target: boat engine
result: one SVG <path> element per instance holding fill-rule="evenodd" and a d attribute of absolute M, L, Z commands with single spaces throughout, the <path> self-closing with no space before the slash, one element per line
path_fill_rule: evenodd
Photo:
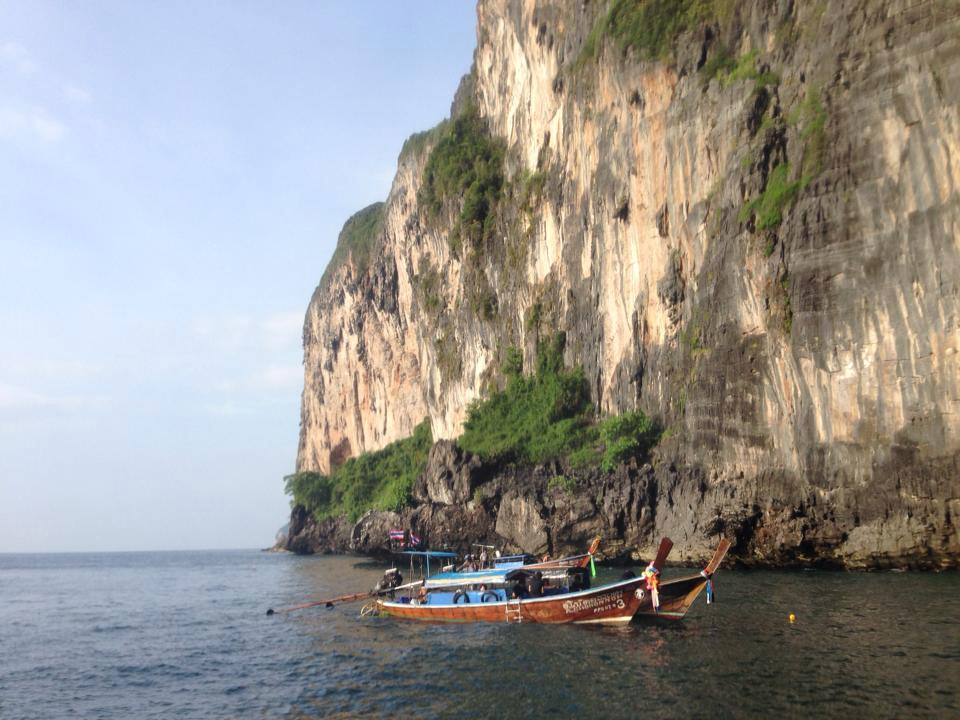
<path fill-rule="evenodd" d="M 403 576 L 397 568 L 392 568 L 385 571 L 384 576 L 376 585 L 374 589 L 374 593 L 380 593 L 386 591 L 391 591 L 400 586 L 403 582 Z M 394 593 L 390 592 L 391 598 Z"/>

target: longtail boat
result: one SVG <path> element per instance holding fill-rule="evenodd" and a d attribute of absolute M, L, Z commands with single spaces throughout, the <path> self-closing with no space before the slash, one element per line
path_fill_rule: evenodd
<path fill-rule="evenodd" d="M 454 552 L 430 550 L 396 550 L 396 554 L 408 557 L 410 561 L 410 578 L 415 575 L 414 562 L 417 558 L 421 564 L 421 578 L 412 582 L 404 583 L 402 575 L 396 567 L 387 569 L 382 580 L 370 591 L 350 593 L 339 596 L 310 601 L 287 607 L 267 609 L 266 615 L 285 614 L 319 606 L 332 607 L 336 605 L 376 597 L 388 596 L 392 599 L 399 591 L 417 589 L 426 593 L 429 589 L 453 587 L 487 586 L 506 582 L 511 574 L 522 570 L 536 572 L 550 580 L 565 579 L 569 570 L 586 567 L 590 563 L 600 544 L 600 537 L 596 536 L 584 555 L 532 562 L 529 555 L 498 556 L 493 561 L 493 567 L 474 571 L 455 571 L 453 565 L 442 566 L 443 561 L 455 560 L 458 556 Z M 430 574 L 431 559 L 441 562 L 442 572 L 435 575 Z M 391 541 L 395 535 L 406 538 L 409 531 L 391 530 Z M 367 605 L 360 614 L 365 615 L 376 610 L 375 605 Z M 414 536 L 418 545 L 420 540 Z"/>
<path fill-rule="evenodd" d="M 729 540 L 722 539 L 709 564 L 699 574 L 658 583 L 655 592 L 651 592 L 647 576 L 631 577 L 594 588 L 572 591 L 556 588 L 546 591 L 542 597 L 510 598 L 505 589 L 462 590 L 452 593 L 436 591 L 394 600 L 378 599 L 366 606 L 361 614 L 380 614 L 409 620 L 455 622 L 514 622 L 624 624 L 641 617 L 682 619 L 700 593 L 710 585 L 712 578 L 730 547 Z M 672 544 L 666 538 L 661 548 L 667 543 L 667 553 Z"/>

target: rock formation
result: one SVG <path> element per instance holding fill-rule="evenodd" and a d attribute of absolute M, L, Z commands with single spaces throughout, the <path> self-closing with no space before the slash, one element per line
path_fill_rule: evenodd
<path fill-rule="evenodd" d="M 468 247 L 457 242 L 455 212 L 429 213 L 421 201 L 424 168 L 443 128 L 412 137 L 403 148 L 389 198 L 376 212 L 372 253 L 346 252 L 330 266 L 308 307 L 304 330 L 305 373 L 298 469 L 326 472 L 347 458 L 408 435 L 425 416 L 439 441 L 458 437 L 469 403 L 498 382 L 497 370 L 508 345 L 520 347 L 529 363 L 540 336 L 565 331 L 567 364 L 584 366 L 599 415 L 641 408 L 669 429 L 650 465 L 575 478 L 572 491 L 547 485 L 562 470 L 488 467 L 441 441 L 415 494 L 418 505 L 398 517 L 436 540 L 495 539 L 532 552 L 573 547 L 600 529 L 614 555 L 647 554 L 662 534 L 671 535 L 683 557 L 702 557 L 722 532 L 737 539 L 734 556 L 752 564 L 956 567 L 960 553 L 960 105 L 960 6 L 936 0 L 823 0 L 816 2 L 742 0 L 682 28 L 655 59 L 605 32 L 609 2 L 480 0 L 474 67 L 461 85 L 451 113 L 475 112 L 504 147 L 506 188 L 485 238 Z M 332 520 L 325 529 L 293 510 L 290 549 L 360 548 L 366 517 L 354 529 Z"/>

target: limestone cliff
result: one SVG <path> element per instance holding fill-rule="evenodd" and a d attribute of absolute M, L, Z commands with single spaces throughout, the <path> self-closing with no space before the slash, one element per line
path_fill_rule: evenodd
<path fill-rule="evenodd" d="M 669 428 L 651 468 L 622 476 L 616 493 L 631 495 L 630 523 L 608 525 L 643 552 L 665 533 L 690 557 L 705 553 L 718 532 L 736 535 L 739 557 L 757 562 L 827 562 L 851 566 L 956 566 L 960 545 L 960 332 L 960 4 L 947 0 L 729 1 L 677 28 L 664 52 L 650 53 L 617 37 L 605 2 L 480 0 L 475 58 L 451 113 L 475 112 L 504 147 L 505 191 L 480 241 L 460 243 L 453 209 L 428 212 L 422 201 L 423 169 L 444 128 L 413 137 L 404 147 L 389 196 L 371 226 L 372 249 L 351 252 L 346 240 L 309 305 L 304 330 L 305 375 L 298 468 L 326 471 L 346 458 L 406 436 L 427 416 L 436 439 L 457 437 L 469 403 L 497 382 L 497 368 L 508 345 L 520 347 L 530 361 L 539 337 L 561 330 L 567 334 L 566 362 L 584 366 L 599 414 L 642 408 Z M 548 527 L 557 509 L 544 504 L 542 486 L 532 510 Z M 492 511 L 514 513 L 505 485 Z M 618 500 L 587 497 L 595 511 Z M 544 531 L 550 545 L 565 539 Z"/>

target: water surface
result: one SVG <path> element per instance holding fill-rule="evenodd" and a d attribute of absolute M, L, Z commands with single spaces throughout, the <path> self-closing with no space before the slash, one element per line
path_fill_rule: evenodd
<path fill-rule="evenodd" d="M 298 557 L 237 550 L 232 552 L 0 555 L 0 718 L 310 718 L 381 716 L 402 712 L 410 717 L 810 717 L 957 717 L 960 713 L 960 574 L 721 571 L 717 578 L 717 603 L 707 607 L 701 599 L 683 622 L 612 629 L 579 626 L 431 625 L 357 616 L 359 604 L 267 618 L 264 609 L 370 587 L 380 576 L 381 566 L 357 557 Z"/>

